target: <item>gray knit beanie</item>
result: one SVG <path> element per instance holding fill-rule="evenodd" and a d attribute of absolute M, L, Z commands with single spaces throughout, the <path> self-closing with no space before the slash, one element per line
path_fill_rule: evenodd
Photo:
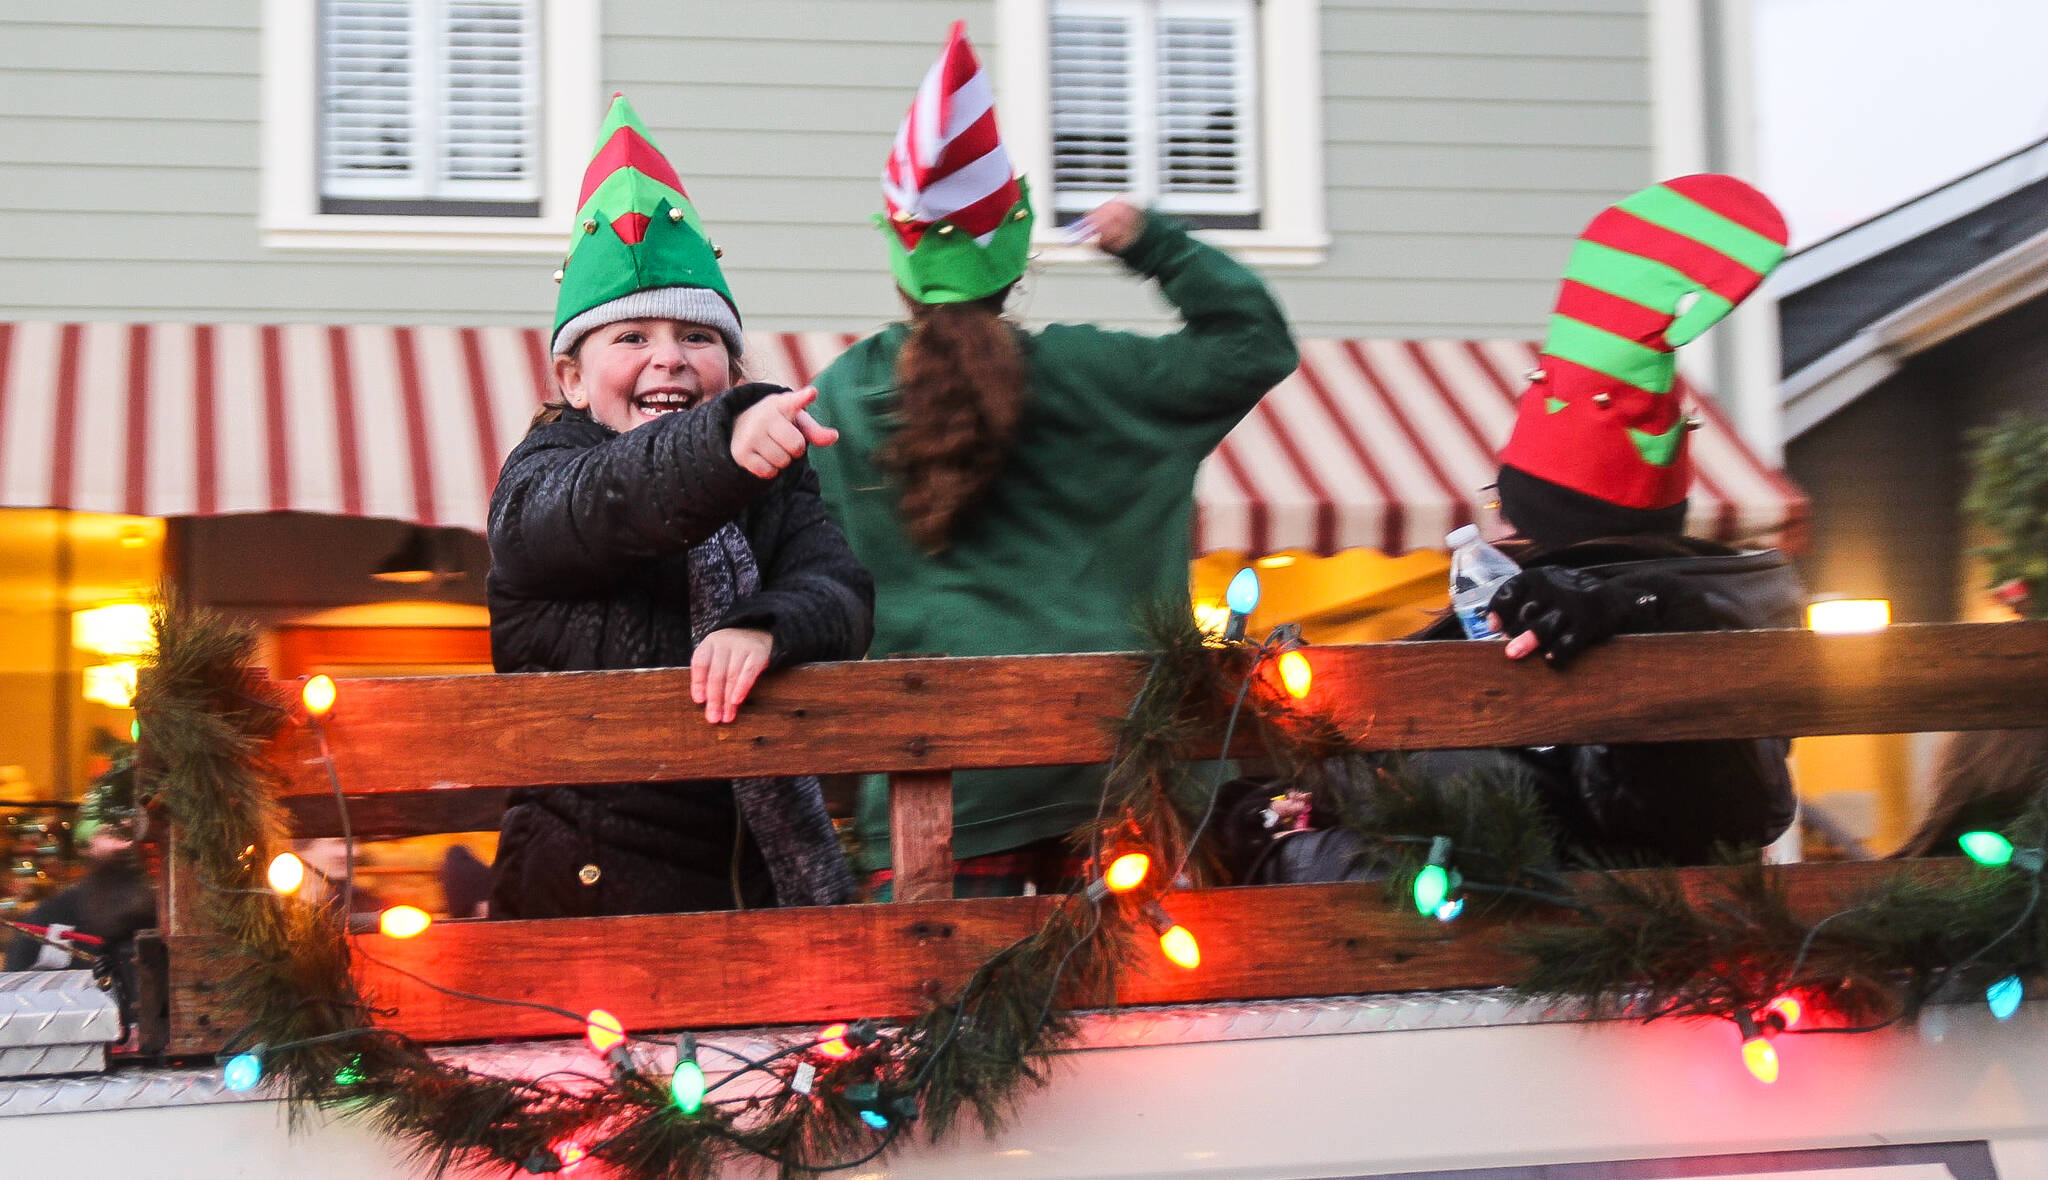
<path fill-rule="evenodd" d="M 552 354 L 559 356 L 571 354 L 584 335 L 602 326 L 628 319 L 663 318 L 701 324 L 720 331 L 731 357 L 738 358 L 744 352 L 744 338 L 736 312 L 718 292 L 701 287 L 669 286 L 636 291 L 591 308 L 566 321 L 556 333 L 552 345 Z"/>

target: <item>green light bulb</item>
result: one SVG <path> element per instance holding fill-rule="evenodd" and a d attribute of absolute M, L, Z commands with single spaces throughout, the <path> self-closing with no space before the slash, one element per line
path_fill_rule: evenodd
<path fill-rule="evenodd" d="M 1433 916 L 1445 899 L 1450 887 L 1448 872 L 1443 866 L 1432 864 L 1425 866 L 1418 874 L 1413 885 L 1413 898 L 1418 913 Z"/>
<path fill-rule="evenodd" d="M 706 1093 L 706 1081 L 704 1073 L 697 1060 L 696 1042 L 693 1034 L 685 1033 L 678 1039 L 676 1064 L 671 1079 L 671 1095 L 674 1106 L 684 1115 L 693 1116 L 700 1110 Z"/>
<path fill-rule="evenodd" d="M 1963 851 L 1978 864 L 1990 867 L 2003 866 L 2012 860 L 2014 848 L 2010 841 L 1998 833 L 1986 830 L 1966 832 L 1958 840 Z"/>
<path fill-rule="evenodd" d="M 360 1071 L 361 1059 L 359 1055 L 353 1058 L 348 1064 L 342 1066 L 335 1074 L 333 1080 L 336 1085 L 346 1087 L 357 1085 L 364 1081 L 364 1074 Z"/>

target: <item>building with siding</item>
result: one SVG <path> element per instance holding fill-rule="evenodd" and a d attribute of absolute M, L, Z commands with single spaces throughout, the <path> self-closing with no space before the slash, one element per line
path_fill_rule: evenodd
<path fill-rule="evenodd" d="M 61 798 L 77 793 L 89 731 L 125 727 L 123 710 L 68 700 L 93 655 L 69 642 L 68 611 L 133 596 L 166 568 L 199 597 L 249 614 L 269 627 L 278 671 L 475 665 L 477 646 L 407 658 L 359 634 L 477 622 L 485 557 L 474 535 L 493 472 L 546 386 L 535 360 L 581 166 L 606 93 L 627 92 L 673 160 L 719 246 L 763 375 L 792 381 L 898 310 L 871 215 L 890 138 L 949 21 L 964 18 L 994 75 L 1002 123 L 1044 210 L 1039 258 L 1013 307 L 1029 323 L 1066 319 L 1165 330 L 1167 309 L 1112 265 L 1062 241 L 1060 213 L 1127 189 L 1184 212 L 1265 273 L 1303 337 L 1331 341 L 1323 383 L 1344 397 L 1385 401 L 1389 418 L 1359 418 L 1357 450 L 1393 455 L 1349 502 L 1331 503 L 1310 469 L 1277 476 L 1286 422 L 1242 443 L 1241 478 L 1212 475 L 1222 561 L 1345 551 L 1349 562 L 1302 574 L 1303 609 L 1375 617 L 1385 588 L 1440 582 L 1441 562 L 1365 550 L 1425 545 L 1473 507 L 1527 347 L 1540 334 L 1570 242 L 1592 212 L 1663 174 L 1743 167 L 1743 3 L 1720 0 L 604 0 L 108 0 L 59 10 L 8 3 L 0 25 L 0 548 L 23 575 L 0 610 L 12 635 L 3 702 L 39 719 L 0 756 Z M 1775 457 L 1774 396 L 1746 358 L 1774 347 L 1769 321 L 1740 315 L 1690 360 L 1729 409 L 1719 430 Z M 414 524 L 432 526 L 440 570 L 425 587 L 368 580 Z M 1737 458 L 1739 491 L 1709 498 L 1707 518 L 1734 521 L 1743 495 L 1782 508 L 1783 490 Z M 1420 465 L 1446 429 L 1458 417 L 1481 443 Z M 1401 410 L 1405 382 L 1436 409 Z M 1477 418 L 1454 405 L 1464 395 L 1493 399 Z"/>

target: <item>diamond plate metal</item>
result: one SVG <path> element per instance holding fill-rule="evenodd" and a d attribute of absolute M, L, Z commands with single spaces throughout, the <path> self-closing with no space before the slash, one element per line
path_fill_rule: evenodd
<path fill-rule="evenodd" d="M 119 1011 L 111 997 L 97 987 L 88 971 L 23 972 L 0 975 L 0 1050 L 21 1047 L 44 1047 L 93 1043 L 103 1046 L 122 1038 Z M 56 976 L 62 981 L 54 985 L 45 984 L 35 976 Z"/>
<path fill-rule="evenodd" d="M 94 1074 L 104 1072 L 107 1062 L 107 1047 L 103 1043 L 19 1047 L 0 1049 L 0 1078 L 24 1078 L 78 1074 Z"/>

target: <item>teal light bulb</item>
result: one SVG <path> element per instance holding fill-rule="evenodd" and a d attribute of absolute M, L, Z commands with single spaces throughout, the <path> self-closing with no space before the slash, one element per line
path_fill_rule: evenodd
<path fill-rule="evenodd" d="M 2006 977 L 1992 984 L 1986 991 L 1986 1000 L 1994 1017 L 2002 1021 L 2014 1015 L 2024 997 L 2024 985 L 2020 978 L 2016 975 Z"/>
<path fill-rule="evenodd" d="M 1453 921 L 1462 914 L 1465 907 L 1465 899 L 1458 898 L 1444 901 L 1435 908 L 1434 915 L 1439 922 L 1448 923 Z"/>
<path fill-rule="evenodd" d="M 1260 598 L 1260 588 L 1258 576 L 1252 567 L 1244 567 L 1234 576 L 1226 589 L 1225 604 L 1231 612 L 1242 615 L 1248 615 L 1254 611 Z"/>
<path fill-rule="evenodd" d="M 1443 905 L 1450 887 L 1448 871 L 1442 865 L 1431 864 L 1426 866 L 1418 873 L 1413 886 L 1413 898 L 1418 913 L 1429 916 L 1435 916 L 1439 906 Z"/>
<path fill-rule="evenodd" d="M 223 1083 L 227 1089 L 236 1092 L 247 1092 L 259 1083 L 264 1072 L 261 1057 L 251 1051 L 233 1057 L 223 1068 Z"/>
<path fill-rule="evenodd" d="M 2014 849 L 2010 841 L 1998 833 L 1986 830 L 1965 832 L 1958 840 L 1962 850 L 1972 859 L 1981 865 L 1995 867 L 2007 864 L 2013 857 Z"/>

